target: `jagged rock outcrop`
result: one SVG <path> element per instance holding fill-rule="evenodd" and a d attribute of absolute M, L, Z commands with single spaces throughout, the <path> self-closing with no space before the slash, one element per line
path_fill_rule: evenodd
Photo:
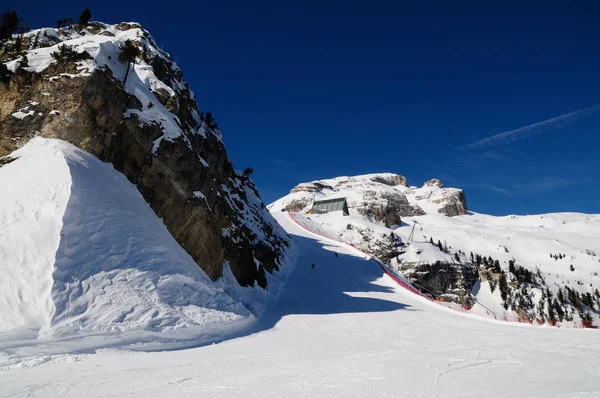
<path fill-rule="evenodd" d="M 437 205 L 437 211 L 440 213 L 450 217 L 467 214 L 467 207 L 466 196 L 463 190 L 454 188 L 445 188 L 441 181 L 437 179 L 433 179 L 426 182 L 421 189 L 415 189 L 415 198 L 420 201 L 425 201 Z"/>
<path fill-rule="evenodd" d="M 256 283 L 265 288 L 267 284 L 265 273 L 278 270 L 290 241 L 288 236 L 267 212 L 253 183 L 247 176 L 236 174 L 227 156 L 220 132 L 211 117 L 199 112 L 195 98 L 185 82 L 181 71 L 169 55 L 160 50 L 148 32 L 137 23 L 123 23 L 116 25 L 94 23 L 85 28 L 45 29 L 29 32 L 22 37 L 22 52 L 9 49 L 0 56 L 0 64 L 6 69 L 0 87 L 0 158 L 22 146 L 35 136 L 63 139 L 113 165 L 138 187 L 141 193 L 175 238 L 212 280 L 222 276 L 223 264 L 227 262 L 240 285 L 250 286 Z M 141 56 L 130 72 L 125 86 L 122 82 L 127 65 L 117 61 L 119 48 L 126 40 L 131 40 L 141 50 Z M 78 53 L 88 52 L 90 58 L 77 60 L 50 56 L 62 44 L 71 46 Z"/>
<path fill-rule="evenodd" d="M 376 192 L 372 191 L 366 191 L 363 197 L 365 206 L 357 208 L 357 211 L 364 216 L 371 218 L 375 221 L 383 223 L 386 227 L 399 226 L 402 222 L 402 217 L 406 217 L 422 215 L 426 213 L 418 206 L 411 205 L 405 195 L 399 192 L 385 192 L 380 195 L 383 202 L 369 200 L 376 196 Z"/>
<path fill-rule="evenodd" d="M 407 179 L 402 176 L 393 174 L 388 174 L 376 175 L 371 178 L 372 181 L 380 183 L 391 186 L 396 186 L 400 185 L 406 187 L 407 185 Z"/>
<path fill-rule="evenodd" d="M 445 199 L 445 204 L 437 211 L 440 213 L 450 217 L 467 214 L 466 197 L 463 191 L 461 190 L 451 195 Z"/>
<path fill-rule="evenodd" d="M 362 215 L 374 221 L 383 223 L 388 227 L 401 224 L 403 218 L 424 215 L 432 210 L 451 217 L 467 213 L 466 196 L 462 190 L 454 188 L 446 188 L 438 179 L 433 179 L 425 183 L 422 188 L 408 187 L 406 177 L 391 173 L 382 173 L 345 177 L 340 177 L 299 184 L 291 190 L 289 195 L 269 205 L 270 210 L 281 211 L 308 211 L 314 199 L 320 200 L 332 196 L 346 196 L 350 207 L 355 209 Z"/>
<path fill-rule="evenodd" d="M 412 282 L 447 301 L 453 301 L 465 305 L 472 305 L 473 303 L 470 293 L 478 279 L 478 274 L 476 269 L 471 263 L 456 264 L 438 261 L 431 263 L 426 263 L 412 264 L 408 263 L 402 264 L 399 268 L 406 277 Z"/>

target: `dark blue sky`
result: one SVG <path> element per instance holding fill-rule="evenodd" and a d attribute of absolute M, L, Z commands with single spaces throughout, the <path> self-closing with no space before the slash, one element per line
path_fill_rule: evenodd
<path fill-rule="evenodd" d="M 557 123 L 512 136 L 520 138 L 466 150 L 460 148 L 483 138 L 539 122 L 600 103 L 600 7 L 596 1 L 501 2 L 497 7 L 480 2 L 447 2 L 257 1 L 167 2 L 106 0 L 98 3 L 27 1 L 12 5 L 32 26 L 51 25 L 64 16 L 77 18 L 83 7 L 91 7 L 95 20 L 111 23 L 130 20 L 140 21 L 177 61 L 198 98 L 201 110 L 213 112 L 223 132 L 225 143 L 236 168 L 254 167 L 254 178 L 266 203 L 284 195 L 299 182 L 336 176 L 376 172 L 392 172 L 405 175 L 412 186 L 437 177 L 447 185 L 464 188 L 471 210 L 498 215 L 567 211 L 600 213 L 600 111 L 590 112 L 559 128 Z"/>

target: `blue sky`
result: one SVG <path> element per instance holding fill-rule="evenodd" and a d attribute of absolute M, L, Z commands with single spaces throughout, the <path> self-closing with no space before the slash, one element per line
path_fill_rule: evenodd
<path fill-rule="evenodd" d="M 99 3 L 27 1 L 12 5 L 32 26 L 51 25 L 66 15 L 76 19 L 84 6 L 90 7 L 96 20 L 112 23 L 128 20 L 140 21 L 162 47 L 177 60 L 197 97 L 201 111 L 212 111 L 222 130 L 229 154 L 236 168 L 254 167 L 254 179 L 266 204 L 283 195 L 299 182 L 336 176 L 389 171 L 407 176 L 410 185 L 420 185 L 433 177 L 465 190 L 471 210 L 498 215 L 570 211 L 600 213 L 600 111 L 595 110 L 571 119 L 569 124 L 554 123 L 510 136 L 516 140 L 499 140 L 469 149 L 465 148 L 479 140 L 600 104 L 600 6 L 592 0 L 565 2 L 502 2 L 502 7 L 478 2 L 449 2 L 255 1 L 176 2 L 171 8 L 166 2 L 107 0 Z"/>

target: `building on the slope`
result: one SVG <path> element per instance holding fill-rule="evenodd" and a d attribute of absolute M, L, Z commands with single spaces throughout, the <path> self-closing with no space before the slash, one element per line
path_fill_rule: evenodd
<path fill-rule="evenodd" d="M 314 201 L 311 210 L 308 212 L 311 214 L 321 214 L 334 212 L 341 211 L 344 216 L 348 216 L 349 212 L 346 197 L 337 198 Z"/>

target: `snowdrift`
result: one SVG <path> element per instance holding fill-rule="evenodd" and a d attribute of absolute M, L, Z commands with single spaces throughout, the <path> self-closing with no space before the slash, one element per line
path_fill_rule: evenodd
<path fill-rule="evenodd" d="M 28 329 L 39 331 L 38 338 L 63 337 L 78 332 L 117 332 L 121 331 L 172 332 L 192 327 L 203 330 L 237 322 L 246 323 L 254 318 L 249 311 L 212 282 L 173 238 L 142 197 L 137 188 L 111 166 L 63 141 L 35 138 L 10 156 L 16 160 L 0 167 L 0 186 L 4 187 L 0 201 L 0 332 Z"/>

